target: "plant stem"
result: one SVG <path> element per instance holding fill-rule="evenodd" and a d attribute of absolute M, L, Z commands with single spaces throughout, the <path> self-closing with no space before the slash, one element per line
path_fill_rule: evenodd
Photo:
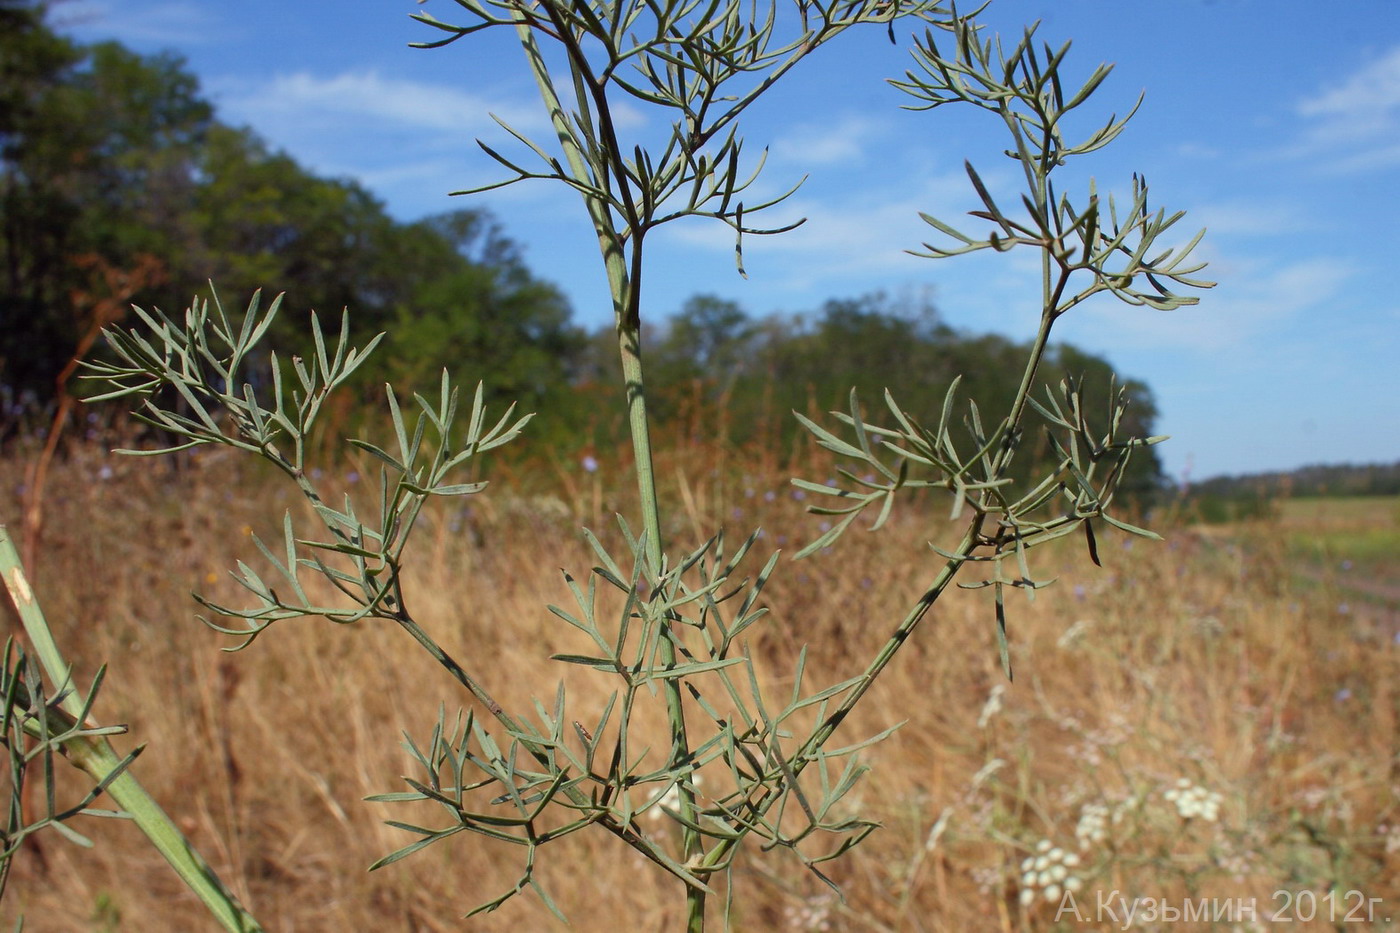
<path fill-rule="evenodd" d="M 643 231 L 636 226 L 630 230 L 631 272 L 623 238 L 606 203 L 596 196 L 584 193 L 584 201 L 600 244 L 612 298 L 645 538 L 645 558 L 654 573 L 660 575 L 665 559 L 647 410 L 641 351 L 640 280 Z M 525 16 L 513 9 L 518 34 L 574 179 L 583 185 L 591 182 L 590 165 L 576 142 L 567 117 Z M 664 685 L 672 743 L 669 765 L 685 764 L 690 754 L 680 682 L 668 677 Z M 688 866 L 704 853 L 700 834 L 689 825 L 698 821 L 695 794 L 688 784 L 682 784 L 679 802 L 683 820 L 682 859 Z M 700 933 L 704 930 L 706 891 L 686 883 L 687 933 Z M 676 646 L 668 632 L 659 644 L 662 663 L 669 668 L 676 663 Z M 604 95 L 596 93 L 592 96 L 600 118 L 611 134 L 611 118 Z M 576 46 L 568 46 L 576 77 L 583 79 L 584 64 Z M 605 179 L 612 165 L 592 165 L 599 180 Z M 617 176 L 625 194 L 627 183 L 624 172 Z M 569 31 L 560 30 L 561 40 L 570 45 Z M 621 158 L 614 150 L 608 157 Z"/>
<path fill-rule="evenodd" d="M 985 497 L 953 553 L 958 556 L 948 560 L 926 592 L 906 616 L 863 674 L 859 682 L 798 754 L 800 758 L 822 746 L 839 724 L 864 695 L 926 613 L 951 583 L 962 566 L 983 543 L 982 526 L 987 514 Z M 1045 269 L 1045 301 L 1039 329 L 1024 369 L 1022 378 L 1005 424 L 1006 433 L 995 471 L 999 475 L 1008 466 L 1037 371 L 1047 349 L 1051 330 L 1057 316 L 1056 303 L 1064 288 L 1067 274 L 1051 287 L 1048 254 Z"/>
<path fill-rule="evenodd" d="M 617 335 L 626 391 L 627 405 L 643 518 L 646 559 L 655 574 L 661 574 L 664 551 L 661 539 L 659 501 L 653 464 L 640 344 L 640 316 L 634 313 L 618 313 Z M 667 678 L 664 686 L 672 744 L 669 765 L 685 764 L 690 753 L 679 678 Z M 688 824 L 696 822 L 697 809 L 694 794 L 688 784 L 681 784 L 679 804 L 684 818 L 683 841 L 684 861 L 702 854 L 703 844 L 698 832 Z M 688 933 L 700 933 L 704 928 L 705 892 L 687 884 Z M 610 283 L 614 288 L 615 301 L 625 307 L 636 301 L 622 296 L 636 296 L 624 275 L 614 275 L 614 267 L 610 265 Z M 668 634 L 661 637 L 660 653 L 663 666 L 670 667 L 676 663 L 676 643 Z"/>
<path fill-rule="evenodd" d="M 129 770 L 112 779 L 105 789 L 122 810 L 126 812 L 187 885 L 199 897 L 224 929 L 238 933 L 256 933 L 264 928 L 244 908 Z M 59 688 L 72 688 L 60 704 L 64 711 L 77 718 L 83 714 L 83 702 L 72 682 L 71 669 L 59 651 L 45 617 L 27 581 L 18 554 L 6 527 L 0 524 L 0 573 L 29 639 L 51 682 Z M 123 761 L 104 736 L 80 736 L 63 743 L 69 760 L 99 784 L 116 771 Z"/>

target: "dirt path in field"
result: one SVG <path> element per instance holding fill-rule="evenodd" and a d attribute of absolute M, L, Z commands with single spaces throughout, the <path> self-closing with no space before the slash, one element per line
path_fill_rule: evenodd
<path fill-rule="evenodd" d="M 1370 631 L 1383 643 L 1400 644 L 1400 584 L 1389 580 L 1329 572 L 1317 567 L 1296 565 L 1290 568 L 1294 577 L 1324 587 L 1330 587 L 1340 596 L 1349 599 L 1348 611 L 1359 622 L 1371 626 Z"/>
<path fill-rule="evenodd" d="M 1387 576 L 1379 578 L 1364 575 L 1364 571 L 1339 571 L 1319 565 L 1292 561 L 1287 570 L 1296 579 L 1320 587 L 1331 587 L 1339 596 L 1356 600 L 1353 610 L 1371 617 L 1388 632 L 1390 639 L 1400 639 L 1400 582 Z M 1187 534 L 1210 548 L 1219 548 L 1229 544 L 1245 548 L 1244 543 L 1238 538 L 1215 529 L 1193 528 Z"/>
<path fill-rule="evenodd" d="M 1400 605 L 1400 584 L 1384 581 L 1361 578 L 1350 578 L 1338 581 L 1335 576 L 1331 582 L 1340 589 L 1358 592 Z M 1300 568 L 1299 573 L 1321 582 L 1326 582 L 1326 578 L 1321 572 Z"/>
<path fill-rule="evenodd" d="M 1343 592 L 1357 593 L 1389 604 L 1386 608 L 1393 612 L 1400 611 L 1400 583 L 1358 576 L 1342 575 L 1325 572 L 1315 567 L 1293 566 L 1291 571 L 1299 576 L 1321 585 L 1330 585 Z"/>

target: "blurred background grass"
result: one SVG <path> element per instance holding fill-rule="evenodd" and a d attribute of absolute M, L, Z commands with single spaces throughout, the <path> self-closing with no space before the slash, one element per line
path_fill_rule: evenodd
<path fill-rule="evenodd" d="M 1167 540 L 1101 539 L 1102 570 L 1069 545 L 1040 558 L 1040 574 L 1059 578 L 1032 603 L 1009 602 L 1014 684 L 1000 674 L 986 592 L 957 591 L 941 602 L 837 738 L 843 745 L 902 721 L 906 725 L 866 756 L 872 769 L 850 802 L 885 826 L 831 869 L 847 896 L 843 905 L 789 857 L 752 848 L 736 863 L 734 930 L 1034 930 L 1118 928 L 1125 914 L 1094 915 L 1098 897 L 1253 900 L 1261 923 L 1286 904 L 1276 892 L 1332 892 L 1338 919 L 1363 896 L 1382 900 L 1351 917 L 1370 923 L 1294 922 L 1293 929 L 1393 929 L 1400 918 L 1400 798 L 1396 680 L 1400 669 L 1400 499 L 1367 499 L 1279 501 L 1263 518 L 1206 526 L 1164 507 L 1148 520 Z M 97 714 L 150 746 L 136 766 L 146 784 L 270 930 L 561 929 L 536 899 L 522 896 L 494 915 L 462 922 L 462 913 L 515 882 L 520 852 L 462 836 L 371 875 L 365 866 L 409 840 L 380 821 L 406 815 L 360 798 L 399 789 L 410 764 L 400 734 L 426 735 L 441 703 L 451 712 L 468 701 L 401 632 L 374 624 L 340 628 L 320 620 L 281 623 L 243 654 L 220 653 L 226 641 L 197 622 L 190 591 L 238 602 L 226 569 L 257 556 L 248 534 L 277 535 L 283 510 L 303 507 L 259 467 L 215 452 L 173 462 L 114 457 L 95 445 L 76 445 L 49 473 L 43 545 L 32 577 L 58 637 L 84 676 L 111 665 Z M 580 577 L 592 565 L 579 526 L 613 540 L 627 465 L 590 454 L 513 465 L 482 495 L 432 511 L 416 542 L 413 610 L 435 636 L 511 704 L 549 697 L 566 674 L 573 716 L 585 721 L 606 695 L 602 679 L 542 659 L 583 646 L 544 606 L 569 602 L 560 567 Z M 944 504 L 897 512 L 888 532 L 847 534 L 830 553 L 781 566 L 765 595 L 774 612 L 750 642 L 776 686 L 809 644 L 809 684 L 835 682 L 878 647 L 935 571 Z M 207 916 L 130 825 L 87 820 L 96 848 L 82 851 L 53 837 L 21 859 L 1 920 L 45 931 L 209 929 Z M 673 510 L 673 547 L 691 546 L 722 526 L 736 539 L 761 526 L 760 549 L 795 550 L 820 528 L 775 466 L 740 449 L 682 443 L 661 466 Z M 676 930 L 684 909 L 677 887 L 611 838 L 585 833 L 546 847 L 540 877 L 578 930 Z M 1082 922 L 1066 917 L 1023 863 L 1041 848 L 1075 854 Z M 1218 817 L 1184 816 L 1169 792 L 1182 781 L 1219 796 Z M 321 481 L 353 492 L 374 484 L 373 467 L 347 460 Z M 0 488 L 17 504 L 27 452 L 19 446 L 0 463 Z M 1198 928 L 1250 929 L 1233 915 Z"/>

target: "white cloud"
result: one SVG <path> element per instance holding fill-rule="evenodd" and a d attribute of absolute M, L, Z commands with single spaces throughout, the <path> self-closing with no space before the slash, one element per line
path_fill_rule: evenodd
<path fill-rule="evenodd" d="M 1330 172 L 1350 173 L 1400 164 L 1400 96 L 1400 45 L 1360 68 L 1337 85 L 1300 100 L 1295 111 L 1310 122 L 1297 155 L 1326 155 L 1325 168 Z"/>
<path fill-rule="evenodd" d="M 774 157 L 797 162 L 806 166 L 828 165 L 861 161 L 865 158 L 868 146 L 884 135 L 886 128 L 882 122 L 858 115 L 847 115 L 835 121 L 798 126 L 788 129 L 771 147 Z"/>
<path fill-rule="evenodd" d="M 931 178 L 913 190 L 852 188 L 824 197 L 800 190 L 792 199 L 745 222 L 764 227 L 778 227 L 805 218 L 807 222 L 794 230 L 772 237 L 746 236 L 744 242 L 746 266 L 763 270 L 763 277 L 771 286 L 782 282 L 820 289 L 847 278 L 885 271 L 914 272 L 922 261 L 904 253 L 939 235 L 919 219 L 918 212 L 949 213 L 944 206 L 966 200 L 966 178 L 958 173 Z M 728 226 L 711 221 L 679 224 L 670 229 L 667 237 L 677 244 L 733 253 L 735 236 Z"/>
<path fill-rule="evenodd" d="M 478 150 L 477 137 L 526 167 L 538 164 L 538 159 L 492 120 L 493 113 L 526 136 L 549 142 L 547 119 L 537 101 L 516 99 L 491 87 L 474 94 L 452 85 L 390 76 L 372 70 L 322 75 L 303 70 L 256 79 L 226 77 L 209 82 L 211 97 L 217 101 L 222 119 L 249 125 L 271 145 L 294 155 L 298 162 L 317 174 L 358 179 L 397 207 L 395 213 L 412 216 L 426 210 L 444 210 L 449 203 L 441 199 L 448 192 L 503 180 L 510 174 Z"/>
<path fill-rule="evenodd" d="M 491 113 L 522 130 L 539 128 L 544 123 L 538 108 L 478 96 L 450 86 L 383 76 L 375 71 L 342 73 L 328 78 L 303 72 L 275 76 L 262 84 L 231 88 L 224 105 L 255 125 L 290 119 L 320 123 L 349 119 L 370 119 L 378 129 L 386 125 L 450 133 L 478 132 L 492 126 Z"/>
<path fill-rule="evenodd" d="M 1356 264 L 1342 259 L 1320 257 L 1288 263 L 1215 262 L 1200 274 L 1222 282 L 1211 291 L 1185 290 L 1201 299 L 1200 304 L 1165 313 L 1130 307 L 1111 299 L 1094 300 L 1067 316 L 1062 323 L 1061 338 L 1098 349 L 1178 349 L 1215 355 L 1223 351 L 1243 351 L 1259 341 L 1273 345 L 1268 333 L 1306 311 L 1328 312 L 1327 304 L 1358 271 Z"/>
<path fill-rule="evenodd" d="M 1400 45 L 1380 58 L 1358 70 L 1339 86 L 1301 101 L 1297 111 L 1306 116 L 1337 116 L 1349 118 L 1370 118 L 1378 114 L 1400 109 Z"/>
<path fill-rule="evenodd" d="M 1183 142 L 1176 146 L 1177 153 L 1184 158 L 1190 159 L 1211 160 L 1218 159 L 1221 155 L 1221 151 L 1218 147 L 1198 142 Z"/>
<path fill-rule="evenodd" d="M 1276 203 L 1261 204 L 1242 200 L 1226 200 L 1193 207 L 1179 226 L 1184 230 L 1189 227 L 1192 232 L 1203 227 L 1207 230 L 1208 236 L 1225 235 L 1261 236 L 1294 233 L 1306 228 L 1306 223 L 1295 206 Z"/>
<path fill-rule="evenodd" d="M 214 12 L 215 7 L 207 3 L 186 2 L 124 3 L 119 14 L 113 10 L 113 3 L 102 0 L 77 0 L 56 6 L 53 17 L 60 28 L 85 39 L 111 39 L 127 44 L 187 45 L 208 42 L 226 37 L 228 26 Z"/>

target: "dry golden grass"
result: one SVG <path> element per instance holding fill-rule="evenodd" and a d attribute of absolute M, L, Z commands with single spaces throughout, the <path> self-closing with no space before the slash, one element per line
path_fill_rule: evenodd
<path fill-rule="evenodd" d="M 847 896 L 844 906 L 782 853 L 748 850 L 735 868 L 734 930 L 1110 930 L 1123 921 L 1093 914 L 1097 891 L 1141 898 L 1255 898 L 1260 921 L 1284 904 L 1274 893 L 1337 889 L 1337 916 L 1354 906 L 1340 892 L 1383 898 L 1370 924 L 1289 923 L 1290 929 L 1386 929 L 1382 916 L 1400 917 L 1400 767 L 1396 752 L 1400 653 L 1393 611 L 1341 602 L 1326 585 L 1296 586 L 1279 548 L 1226 546 L 1180 529 L 1162 543 L 1103 540 L 1104 570 L 1070 549 L 1041 556 L 1039 572 L 1060 577 L 1032 603 L 1010 602 L 1015 681 L 988 707 L 1000 675 L 987 594 L 960 590 L 941 602 L 837 738 L 852 741 L 903 720 L 903 728 L 867 756 L 873 769 L 857 792 L 859 809 L 885 827 L 831 869 Z M 36 588 L 61 644 L 87 676 L 104 660 L 111 667 L 97 717 L 130 724 L 129 742 L 148 744 L 134 770 L 246 903 L 274 931 L 550 930 L 560 926 L 529 894 L 484 919 L 459 917 L 516 880 L 520 852 L 462 836 L 370 875 L 365 866 L 408 841 L 381 821 L 406 815 L 360 798 L 399 789 L 410 760 L 398 745 L 403 730 L 423 736 L 441 703 L 454 710 L 465 697 L 402 632 L 376 624 L 342 628 L 323 621 L 282 622 L 242 654 L 221 654 L 222 638 L 194 621 L 190 590 L 236 601 L 224 570 L 254 553 L 247 530 L 274 533 L 292 494 L 255 469 L 216 456 L 176 474 L 165 463 L 109 457 L 89 447 L 54 466 Z M 581 649 L 574 632 L 544 609 L 569 600 L 559 568 L 583 575 L 591 564 L 578 525 L 608 530 L 613 503 L 595 477 L 564 463 L 550 476 L 501 482 L 461 510 L 434 512 L 418 540 L 414 614 L 509 705 L 549 697 L 565 672 L 576 717 L 596 706 L 606 684 L 541 660 L 551 652 Z M 939 521 L 908 513 L 882 534 L 849 533 L 830 554 L 782 567 L 767 594 L 774 615 L 752 645 L 767 671 L 788 671 L 799 646 L 810 644 L 812 684 L 848 677 L 877 648 L 937 567 L 925 541 L 947 531 Z M 0 920 L 7 930 L 21 911 L 33 931 L 211 930 L 209 918 L 129 824 L 88 820 L 96 848 L 82 851 L 51 835 L 20 860 Z M 578 930 L 669 931 L 683 927 L 680 888 L 609 836 L 581 833 L 544 848 L 541 878 Z M 725 524 L 736 535 L 762 525 L 765 545 L 796 549 L 817 527 L 773 470 L 702 450 L 663 466 L 678 519 L 670 531 L 678 548 Z M 1082 922 L 1063 920 L 1043 897 L 1023 907 L 1019 865 L 1043 838 L 1080 856 Z M 1164 793 L 1182 777 L 1222 795 L 1218 820 L 1182 819 Z M 22 463 L 0 462 L 0 520 L 14 521 Z M 1107 807 L 1106 838 L 1081 846 L 1075 835 L 1085 804 Z"/>

